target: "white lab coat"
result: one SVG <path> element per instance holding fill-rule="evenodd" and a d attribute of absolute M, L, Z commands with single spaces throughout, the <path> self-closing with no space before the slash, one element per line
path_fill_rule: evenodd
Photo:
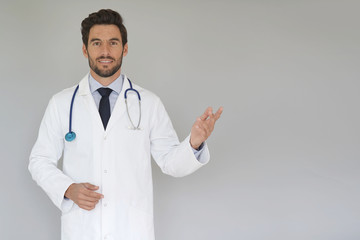
<path fill-rule="evenodd" d="M 140 92 L 142 106 L 141 131 L 128 129 L 131 125 L 126 112 L 126 106 L 124 100 L 124 91 L 130 86 L 125 76 L 122 90 L 118 98 L 105 131 L 92 95 L 89 88 L 88 74 L 81 80 L 73 107 L 72 128 L 77 136 L 73 142 L 64 141 L 64 136 L 69 130 L 69 111 L 71 99 L 76 86 L 64 90 L 52 97 L 47 108 L 40 127 L 38 138 L 31 152 L 29 168 L 33 178 L 62 212 L 61 223 L 62 240 L 97 240 L 102 239 L 125 240 L 154 240 L 153 211 L 153 196 L 151 162 L 151 155 L 164 173 L 178 178 L 192 173 L 209 161 L 209 153 L 206 144 L 199 160 L 196 159 L 189 143 L 189 137 L 180 143 L 162 103 L 156 95 L 134 84 L 134 88 Z M 99 190 L 104 196 L 94 210 L 89 211 L 81 209 L 69 199 L 64 199 L 64 193 L 73 182 L 78 183 L 88 182 L 100 186 Z M 129 110 L 135 125 L 139 117 L 137 96 L 132 92 L 128 92 L 128 99 Z M 63 153 L 63 170 L 57 169 L 57 163 Z"/>

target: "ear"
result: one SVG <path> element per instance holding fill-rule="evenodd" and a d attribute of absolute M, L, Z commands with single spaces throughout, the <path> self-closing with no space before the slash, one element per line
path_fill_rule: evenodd
<path fill-rule="evenodd" d="M 123 56 L 126 56 L 128 52 L 128 43 L 126 43 L 123 48 Z"/>
<path fill-rule="evenodd" d="M 88 58 L 88 55 L 87 50 L 85 44 L 83 44 L 82 49 L 83 54 L 85 58 Z"/>

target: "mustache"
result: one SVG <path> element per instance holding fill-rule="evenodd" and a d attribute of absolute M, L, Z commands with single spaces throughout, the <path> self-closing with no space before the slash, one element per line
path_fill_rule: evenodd
<path fill-rule="evenodd" d="M 115 59 L 111 57 L 100 57 L 96 59 L 97 61 L 102 60 L 110 60 L 115 61 Z"/>

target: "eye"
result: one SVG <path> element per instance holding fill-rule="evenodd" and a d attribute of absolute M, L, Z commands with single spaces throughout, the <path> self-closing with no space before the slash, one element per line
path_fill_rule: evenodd
<path fill-rule="evenodd" d="M 118 45 L 118 42 L 114 41 L 109 43 L 111 44 L 110 45 L 114 46 Z"/>
<path fill-rule="evenodd" d="M 93 42 L 93 46 L 100 46 L 100 42 Z"/>

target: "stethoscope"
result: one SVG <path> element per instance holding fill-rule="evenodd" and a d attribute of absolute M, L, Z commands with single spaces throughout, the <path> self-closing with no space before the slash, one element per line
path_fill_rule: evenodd
<path fill-rule="evenodd" d="M 127 79 L 129 83 L 130 87 L 131 88 L 126 89 L 124 93 L 124 97 L 126 106 L 127 114 L 132 126 L 133 127 L 129 127 L 129 129 L 134 130 L 141 130 L 141 128 L 139 128 L 141 120 L 141 99 L 140 95 L 138 91 L 132 87 L 132 83 L 131 83 L 130 79 Z M 139 102 L 139 117 L 138 122 L 136 128 L 133 122 L 129 113 L 129 110 L 127 102 L 127 95 L 128 91 L 133 91 L 137 94 Z M 78 85 L 75 90 L 73 94 L 70 106 L 69 123 L 69 131 L 65 136 L 65 140 L 69 142 L 73 141 L 76 137 L 76 133 L 72 131 L 72 119 L 73 105 L 75 98 L 75 96 L 79 88 L 79 85 Z"/>

